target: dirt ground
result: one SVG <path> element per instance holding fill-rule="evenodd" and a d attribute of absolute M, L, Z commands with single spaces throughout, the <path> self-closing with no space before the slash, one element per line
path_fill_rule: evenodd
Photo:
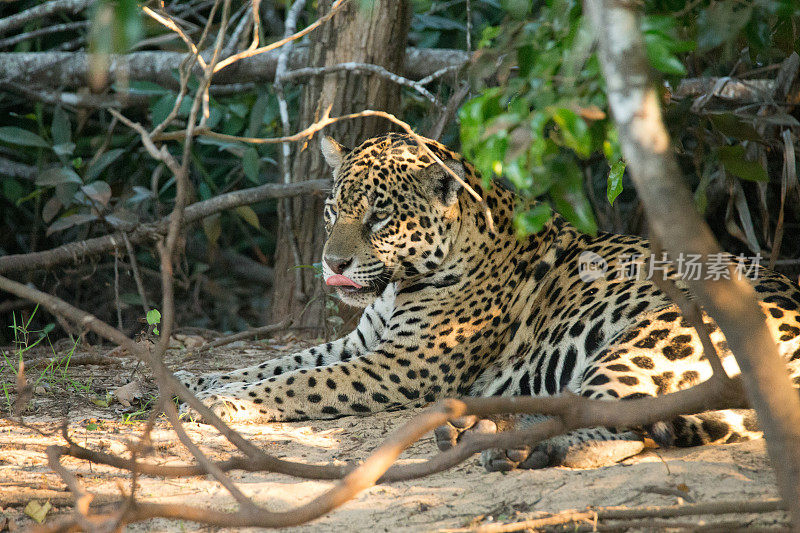
<path fill-rule="evenodd" d="M 552 469 L 487 474 L 474 458 L 449 471 L 418 480 L 373 487 L 325 517 L 296 529 L 304 531 L 431 531 L 530 518 L 542 513 L 598 506 L 678 505 L 686 501 L 754 500 L 777 496 L 763 441 L 738 444 L 667 450 L 653 449 L 613 467 L 593 470 Z M 0 420 L 0 528 L 25 529 L 34 523 L 23 511 L 31 501 L 52 503 L 47 522 L 68 511 L 71 499 L 62 480 L 48 468 L 44 452 L 47 445 L 64 443 L 58 431 L 66 415 L 73 439 L 90 448 L 124 455 L 126 442 L 140 433 L 154 390 L 143 366 L 112 353 L 104 364 L 48 368 L 35 365 L 26 372 L 35 393 L 24 416 L 26 423 L 54 434 L 49 436 Z M 414 410 L 359 418 L 347 417 L 336 420 L 237 426 L 239 431 L 272 454 L 282 458 L 320 464 L 362 460 L 392 431 L 414 415 Z M 169 352 L 169 364 L 197 372 L 237 367 L 294 351 L 306 344 L 293 338 L 235 344 L 195 359 L 179 346 Z M 232 476 L 242 490 L 262 506 L 275 510 L 286 510 L 306 502 L 333 486 L 330 482 L 299 480 L 276 474 L 234 472 Z M 218 484 L 206 476 L 167 480 L 144 476 L 140 480 L 139 498 L 144 501 L 180 503 L 233 511 L 235 502 Z M 68 458 L 64 462 L 97 497 L 96 501 L 114 501 L 129 484 L 129 476 L 115 469 Z M 722 528 L 786 526 L 785 513 L 672 519 L 669 525 L 692 529 L 719 522 Z M 155 451 L 150 460 L 159 464 L 176 464 L 192 460 L 163 419 L 152 434 Z M 224 460 L 234 448 L 206 425 L 189 423 L 186 430 L 210 457 Z M 154 520 L 129 526 L 127 531 L 201 531 L 220 530 L 185 522 Z M 427 436 L 402 455 L 401 462 L 422 461 L 435 452 L 432 437 Z M 140 395 L 126 407 L 108 393 L 133 380 L 141 381 Z M 7 348 L 0 380 L 4 391 L 13 390 L 14 379 L 8 363 L 14 351 Z M 95 347 L 74 351 L 73 357 L 107 355 L 108 348 Z M 26 359 L 46 355 L 49 348 L 26 351 Z M 3 394 L 2 412 L 7 415 L 10 395 Z M 664 530 L 663 522 L 643 529 Z M 189 336 L 180 340 L 189 346 L 196 340 Z"/>

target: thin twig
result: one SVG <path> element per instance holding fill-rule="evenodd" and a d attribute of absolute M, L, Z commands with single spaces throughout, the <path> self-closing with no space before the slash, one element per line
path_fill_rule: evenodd
<path fill-rule="evenodd" d="M 330 19 L 346 4 L 347 0 L 336 0 L 332 6 L 331 11 L 304 29 L 288 37 L 282 39 L 266 46 L 243 51 L 233 55 L 219 62 L 214 69 L 215 73 L 240 60 L 249 57 L 276 49 L 291 41 L 298 39 L 309 33 Z"/>
<path fill-rule="evenodd" d="M 247 340 L 266 335 L 281 330 L 290 328 L 293 322 L 292 320 L 285 320 L 277 323 L 250 329 L 216 339 L 201 346 L 191 351 L 196 355 L 203 353 L 208 350 L 226 345 L 243 340 Z"/>
<path fill-rule="evenodd" d="M 427 133 L 426 136 L 437 141 L 440 138 L 445 128 L 454 117 L 466 97 L 469 93 L 470 87 L 468 83 L 462 83 L 451 96 L 436 122 Z"/>
<path fill-rule="evenodd" d="M 282 81 L 286 82 L 304 78 L 342 71 L 357 72 L 364 72 L 376 75 L 389 80 L 399 85 L 408 87 L 416 91 L 431 103 L 437 106 L 440 106 L 438 99 L 423 86 L 438 78 L 437 74 L 449 72 L 451 67 L 438 71 L 432 75 L 424 78 L 425 82 L 412 80 L 391 72 L 382 66 L 368 63 L 348 62 L 332 65 L 317 67 L 305 67 L 292 70 L 281 75 Z M 276 71 L 276 81 L 278 77 L 278 71 Z"/>
<path fill-rule="evenodd" d="M 123 329 L 121 309 L 120 295 L 119 290 L 119 259 L 117 250 L 114 254 L 114 262 L 113 266 L 114 274 L 114 300 L 117 318 L 117 328 L 121 330 Z"/>
<path fill-rule="evenodd" d="M 67 360 L 62 357 L 50 358 L 38 358 L 25 361 L 25 367 L 29 370 L 49 367 L 55 365 L 68 362 L 69 367 L 92 365 L 119 365 L 121 361 L 117 358 L 109 357 L 102 355 L 82 354 L 72 356 Z"/>
<path fill-rule="evenodd" d="M 768 499 L 759 501 L 745 500 L 710 502 L 703 502 L 690 504 L 667 506 L 615 507 L 590 508 L 584 511 L 568 510 L 550 516 L 503 524 L 486 524 L 471 528 L 442 529 L 442 533 L 508 533 L 526 530 L 533 530 L 553 526 L 584 522 L 595 522 L 599 520 L 625 520 L 641 518 L 666 518 L 682 516 L 732 514 L 769 513 L 784 509 L 783 503 L 778 499 Z"/>
<path fill-rule="evenodd" d="M 150 308 L 141 275 L 139 269 L 134 247 L 130 240 L 127 233 L 122 232 L 122 234 L 130 261 L 130 265 L 141 301 L 145 317 L 150 310 Z"/>
<path fill-rule="evenodd" d="M 142 9 L 147 15 L 174 32 L 185 42 L 191 51 L 196 57 L 197 61 L 203 69 L 207 69 L 207 64 L 195 45 L 191 40 L 183 31 L 169 16 L 165 16 L 157 13 L 145 5 Z"/>
<path fill-rule="evenodd" d="M 294 41 L 289 40 L 281 50 L 279 57 L 273 86 L 276 94 L 283 133 L 285 136 L 290 130 L 288 107 L 284 94 L 283 83 L 283 77 L 287 67 L 288 58 Z M 294 227 L 292 209 L 292 200 L 287 198 L 281 202 L 280 209 L 285 229 L 285 234 L 295 265 L 303 264 L 300 254 Z M 284 38 L 288 39 L 295 32 L 298 18 L 305 6 L 307 0 L 295 0 L 287 14 L 284 33 Z M 281 166 L 284 184 L 291 183 L 291 145 L 285 141 L 281 146 Z M 304 290 L 302 273 L 298 267 L 293 270 L 295 280 L 294 289 L 295 300 L 302 302 L 308 300 Z"/>

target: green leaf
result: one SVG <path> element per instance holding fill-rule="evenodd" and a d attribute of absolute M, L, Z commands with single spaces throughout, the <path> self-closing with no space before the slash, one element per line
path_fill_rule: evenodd
<path fill-rule="evenodd" d="M 750 181 L 756 181 L 765 182 L 769 181 L 768 174 L 760 162 L 756 161 L 748 161 L 745 157 L 745 148 L 741 145 L 725 146 L 717 148 L 717 154 L 721 163 L 728 172 L 742 179 Z"/>
<path fill-rule="evenodd" d="M 174 107 L 177 97 L 178 96 L 172 93 L 168 93 L 159 98 L 151 107 L 151 119 L 154 124 L 159 124 L 165 120 Z M 186 117 L 190 111 L 192 102 L 190 98 L 186 97 L 182 99 L 178 114 L 179 117 Z"/>
<path fill-rule="evenodd" d="M 67 183 L 62 183 L 55 186 L 55 195 L 62 204 L 63 206 L 68 207 L 75 203 L 75 196 L 81 185 L 73 182 L 69 182 Z"/>
<path fill-rule="evenodd" d="M 653 68 L 668 75 L 685 76 L 687 73 L 686 69 L 682 62 L 672 53 L 667 43 L 661 36 L 652 34 L 645 34 L 646 53 Z"/>
<path fill-rule="evenodd" d="M 455 30 L 465 31 L 465 25 L 461 22 L 447 17 L 422 13 L 415 16 L 414 24 L 420 29 L 431 29 L 440 31 Z M 528 2 L 528 0 L 516 0 L 521 1 Z"/>
<path fill-rule="evenodd" d="M 126 150 L 119 148 L 117 149 L 112 149 L 98 157 L 96 161 L 93 162 L 86 172 L 86 179 L 91 181 L 97 178 L 104 170 L 121 156 Z"/>
<path fill-rule="evenodd" d="M 43 147 L 48 147 L 49 145 L 43 138 L 36 134 L 18 127 L 10 126 L 6 126 L 4 127 L 0 127 L 0 141 L 8 142 L 8 143 L 22 146 Z"/>
<path fill-rule="evenodd" d="M 48 223 L 55 218 L 62 206 L 60 200 L 56 197 L 52 197 L 45 203 L 42 209 L 42 220 L 46 223 Z"/>
<path fill-rule="evenodd" d="M 111 187 L 105 181 L 96 181 L 81 188 L 81 191 L 88 197 L 104 206 L 107 205 L 112 195 Z"/>
<path fill-rule="evenodd" d="M 46 234 L 48 236 L 56 232 L 97 220 L 97 216 L 86 213 L 80 213 L 61 217 L 48 227 Z"/>
<path fill-rule="evenodd" d="M 160 323 L 161 319 L 161 315 L 160 311 L 156 309 L 151 309 L 153 310 L 148 311 L 146 316 L 146 320 L 149 325 L 155 325 Z"/>
<path fill-rule="evenodd" d="M 17 203 L 25 194 L 25 190 L 18 180 L 11 178 L 4 178 L 2 181 L 3 196 L 12 203 Z"/>
<path fill-rule="evenodd" d="M 68 114 L 61 107 L 57 107 L 54 112 L 51 133 L 52 139 L 54 145 L 63 145 L 71 143 L 71 126 Z"/>
<path fill-rule="evenodd" d="M 531 209 L 521 212 L 515 213 L 514 220 L 514 226 L 518 237 L 523 237 L 528 235 L 535 234 L 542 230 L 544 224 L 548 221 L 552 214 L 552 209 L 547 203 L 538 203 Z"/>
<path fill-rule="evenodd" d="M 560 128 L 565 145 L 574 151 L 581 157 L 585 159 L 591 155 L 592 141 L 588 126 L 584 120 L 572 110 L 565 108 L 559 108 L 553 113 L 552 118 Z"/>
<path fill-rule="evenodd" d="M 222 232 L 221 220 L 218 213 L 202 219 L 202 223 L 203 229 L 208 241 L 211 246 L 215 246 Z"/>
<path fill-rule="evenodd" d="M 245 176 L 254 184 L 259 184 L 259 155 L 257 149 L 251 146 L 245 150 L 242 160 L 242 165 Z"/>
<path fill-rule="evenodd" d="M 128 51 L 129 48 L 140 40 L 143 33 L 142 15 L 137 0 L 117 0 L 115 8 L 115 15 L 121 27 L 120 50 L 122 52 Z"/>
<path fill-rule="evenodd" d="M 708 113 L 707 116 L 715 128 L 725 136 L 741 140 L 759 141 L 763 141 L 763 139 L 751 124 L 742 120 L 732 113 L 728 112 L 724 113 Z"/>
<path fill-rule="evenodd" d="M 556 210 L 566 217 L 569 221 L 582 231 L 594 235 L 597 231 L 597 224 L 590 204 L 583 190 L 583 184 L 582 173 L 574 159 L 561 158 L 555 160 L 550 169 L 558 176 L 550 190 L 550 194 L 553 199 Z"/>
<path fill-rule="evenodd" d="M 254 103 L 250 112 L 249 123 L 246 133 L 246 137 L 255 137 L 258 133 L 259 129 L 263 123 L 265 114 L 269 101 L 269 93 L 261 93 Z"/>
<path fill-rule="evenodd" d="M 241 206 L 236 208 L 235 207 L 235 212 L 244 220 L 249 224 L 255 228 L 260 230 L 260 223 L 258 217 L 253 209 L 249 206 Z"/>
<path fill-rule="evenodd" d="M 148 96 L 161 95 L 171 92 L 169 90 L 153 82 L 137 80 L 131 80 L 127 89 L 131 94 Z M 117 92 L 124 91 L 124 88 L 120 87 L 116 84 L 111 85 Z"/>
<path fill-rule="evenodd" d="M 67 167 L 56 167 L 45 170 L 37 176 L 35 181 L 38 186 L 53 186 L 65 183 L 71 183 L 82 184 L 82 181 L 79 175 L 73 170 Z"/>
<path fill-rule="evenodd" d="M 68 157 L 72 155 L 76 147 L 75 143 L 69 142 L 67 143 L 55 144 L 52 148 L 54 152 L 59 156 Z"/>
<path fill-rule="evenodd" d="M 620 160 L 611 166 L 607 181 L 607 199 L 612 206 L 617 197 L 623 190 L 623 178 L 626 165 L 624 161 Z"/>
<path fill-rule="evenodd" d="M 530 76 L 535 65 L 536 57 L 536 52 L 534 46 L 530 44 L 521 46 L 517 50 L 517 61 L 519 69 L 519 76 L 526 78 Z"/>

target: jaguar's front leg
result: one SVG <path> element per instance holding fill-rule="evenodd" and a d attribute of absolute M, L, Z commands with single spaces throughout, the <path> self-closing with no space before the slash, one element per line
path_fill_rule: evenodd
<path fill-rule="evenodd" d="M 265 361 L 259 364 L 229 372 L 219 372 L 198 376 L 185 371 L 181 371 L 174 373 L 182 383 L 193 392 L 211 391 L 224 388 L 235 383 L 252 383 L 299 369 L 323 366 L 360 357 L 376 347 L 391 313 L 394 296 L 393 286 L 390 286 L 379 299 L 365 309 L 356 328 L 347 335 L 335 341 L 326 343 L 289 355 Z"/>
<path fill-rule="evenodd" d="M 203 403 L 224 420 L 232 422 L 270 421 L 333 418 L 346 415 L 362 415 L 405 406 L 419 406 L 445 395 L 454 393 L 459 378 L 434 371 L 421 355 L 412 355 L 403 349 L 402 343 L 384 342 L 374 351 L 357 359 L 321 367 L 299 370 L 250 383 L 238 382 L 197 394 Z"/>

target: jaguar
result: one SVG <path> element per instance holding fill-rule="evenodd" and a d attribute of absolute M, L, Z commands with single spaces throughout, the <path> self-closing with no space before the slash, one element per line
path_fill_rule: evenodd
<path fill-rule="evenodd" d="M 712 373 L 697 332 L 645 271 L 624 275 L 633 258 L 651 257 L 649 242 L 640 237 L 599 232 L 595 236 L 581 232 L 555 212 L 536 234 L 521 236 L 514 223 L 514 210 L 520 199 L 499 181 L 487 186 L 466 158 L 435 141 L 393 133 L 368 140 L 350 151 L 327 136 L 319 143 L 334 180 L 323 210 L 327 234 L 322 260 L 324 279 L 344 303 L 364 309 L 356 328 L 340 339 L 240 370 L 197 376 L 182 372 L 181 379 L 214 413 L 231 422 L 300 420 L 340 417 L 422 405 L 447 396 L 551 396 L 569 392 L 589 398 L 612 401 L 667 394 L 707 380 Z M 490 471 L 553 466 L 590 467 L 613 463 L 640 452 L 645 445 L 643 428 L 596 428 L 573 431 L 528 448 L 484 451 L 480 460 Z M 796 385 L 800 379 L 800 288 L 784 275 L 760 267 L 752 281 L 767 323 Z M 682 416 L 650 427 L 647 435 L 663 446 L 734 442 L 761 436 L 751 410 L 725 410 Z M 452 447 L 466 431 L 498 431 L 498 421 L 465 418 L 437 429 L 436 436 L 440 449 Z M 721 330 L 704 314 L 714 344 L 729 372 L 738 371 Z M 505 421 L 502 426 L 523 427 L 542 419 L 529 414 Z M 467 185 L 484 200 L 476 202 Z"/>

